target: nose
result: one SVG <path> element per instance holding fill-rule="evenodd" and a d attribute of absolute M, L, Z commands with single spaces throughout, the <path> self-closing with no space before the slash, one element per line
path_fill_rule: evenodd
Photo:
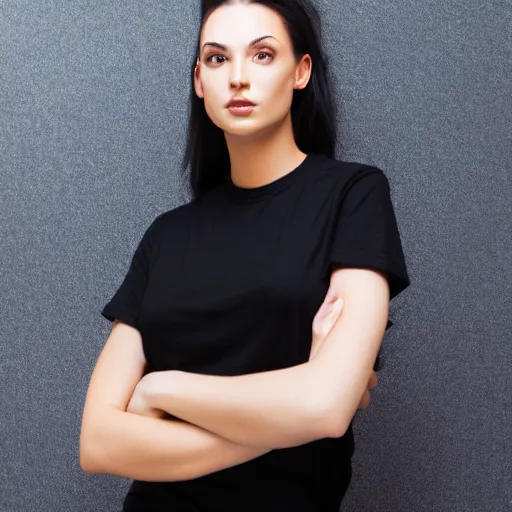
<path fill-rule="evenodd" d="M 234 88 L 237 89 L 249 86 L 248 80 L 246 74 L 247 72 L 243 61 L 243 57 L 238 59 L 233 59 L 233 63 L 231 67 L 229 81 L 230 79 L 230 88 Z"/>

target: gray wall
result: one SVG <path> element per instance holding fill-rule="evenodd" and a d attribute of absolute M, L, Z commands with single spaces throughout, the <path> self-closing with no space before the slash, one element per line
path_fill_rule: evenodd
<path fill-rule="evenodd" d="M 394 325 L 386 335 L 383 351 L 384 366 L 369 409 L 357 415 L 353 482 L 341 510 L 346 511 L 405 512 L 504 512 L 512 509 L 512 405 L 511 400 L 512 220 L 512 3 L 508 0 L 387 1 L 363 0 L 317 2 L 324 15 L 327 43 L 341 108 L 339 157 L 383 167 L 389 177 L 413 285 L 391 304 Z M 111 327 L 99 313 L 125 274 L 134 246 L 155 215 L 189 200 L 178 170 L 185 133 L 187 80 L 199 11 L 198 1 L 1 0 L 0 5 L 0 337 L 1 424 L 0 512 L 118 511 L 130 480 L 81 472 L 78 461 L 78 440 L 83 403 L 92 367 Z"/>

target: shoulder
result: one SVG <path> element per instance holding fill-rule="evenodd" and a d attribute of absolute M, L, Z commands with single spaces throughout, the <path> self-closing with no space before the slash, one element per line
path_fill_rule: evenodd
<path fill-rule="evenodd" d="M 193 210 L 195 202 L 191 201 L 186 203 L 182 204 L 171 209 L 166 210 L 161 213 L 157 215 L 153 222 L 161 226 L 165 226 L 176 222 L 180 222 L 183 218 L 189 215 L 191 210 Z"/>
<path fill-rule="evenodd" d="M 389 181 L 384 171 L 378 167 L 360 162 L 343 160 L 316 154 L 314 159 L 309 176 L 308 183 L 309 190 L 317 190 L 332 197 L 336 197 L 341 200 L 347 196 L 357 196 L 364 195 L 369 191 L 377 190 L 384 194 L 389 194 Z"/>
<path fill-rule="evenodd" d="M 174 228 L 172 227 L 181 225 L 188 214 L 186 213 L 191 209 L 190 202 L 177 207 L 164 211 L 155 215 L 147 222 L 143 237 L 143 240 L 151 244 L 155 241 L 159 240 L 161 237 L 165 237 L 168 230 Z"/>
<path fill-rule="evenodd" d="M 186 234 L 194 220 L 200 218 L 204 218 L 204 211 L 210 211 L 216 207 L 215 198 L 217 190 L 215 189 L 197 198 L 192 198 L 187 202 L 157 214 L 150 223 L 148 229 L 154 237 L 165 238 L 171 233 L 175 237 L 181 233 Z"/>
<path fill-rule="evenodd" d="M 324 155 L 315 155 L 315 168 L 313 173 L 314 177 L 330 179 L 338 183 L 344 187 L 350 187 L 356 182 L 362 180 L 369 183 L 389 183 L 388 179 L 385 173 L 381 168 L 371 165 L 356 161 L 351 161 L 328 157 Z"/>

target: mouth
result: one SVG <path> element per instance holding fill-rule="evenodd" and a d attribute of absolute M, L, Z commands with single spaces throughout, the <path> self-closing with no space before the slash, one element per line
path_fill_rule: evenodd
<path fill-rule="evenodd" d="M 241 99 L 239 100 L 231 100 L 231 101 L 227 103 L 226 108 L 236 108 L 253 107 L 256 105 L 255 104 L 249 100 Z"/>
<path fill-rule="evenodd" d="M 254 109 L 256 105 L 249 101 L 233 101 L 228 103 L 227 107 L 228 111 L 232 114 L 239 115 L 245 115 L 251 113 Z"/>
<path fill-rule="evenodd" d="M 231 101 L 226 105 L 228 109 L 229 108 L 236 108 L 241 107 L 239 108 L 248 107 L 253 107 L 256 105 L 250 101 Z"/>

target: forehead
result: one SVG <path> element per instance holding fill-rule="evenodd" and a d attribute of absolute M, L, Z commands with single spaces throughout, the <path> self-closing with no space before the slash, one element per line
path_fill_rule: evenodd
<path fill-rule="evenodd" d="M 261 4 L 252 3 L 248 4 L 223 5 L 215 10 L 206 20 L 201 32 L 200 44 L 213 41 L 233 47 L 242 46 L 259 37 L 266 35 L 272 35 L 282 44 L 286 44 L 288 40 L 288 35 L 280 15 L 271 9 Z M 271 43 L 276 41 L 270 38 Z"/>

